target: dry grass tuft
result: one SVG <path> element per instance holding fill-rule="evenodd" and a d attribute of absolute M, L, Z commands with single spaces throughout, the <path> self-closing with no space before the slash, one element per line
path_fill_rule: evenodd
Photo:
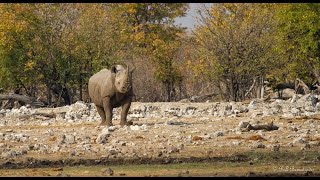
<path fill-rule="evenodd" d="M 246 139 L 240 136 L 232 136 L 230 137 L 226 137 L 226 139 Z"/>
<path fill-rule="evenodd" d="M 203 140 L 203 138 L 198 136 L 193 136 L 192 139 L 194 141 Z"/>
<path fill-rule="evenodd" d="M 267 140 L 259 135 L 253 135 L 248 138 L 246 139 L 248 140 L 252 140 L 257 141 L 261 140 L 265 141 Z"/>

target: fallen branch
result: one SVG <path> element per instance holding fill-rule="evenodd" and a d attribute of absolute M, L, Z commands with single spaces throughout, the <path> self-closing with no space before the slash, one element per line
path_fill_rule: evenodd
<path fill-rule="evenodd" d="M 270 124 L 264 125 L 257 125 L 251 126 L 253 125 L 249 124 L 248 125 L 245 129 L 245 131 L 256 130 L 268 130 L 266 131 L 278 130 L 279 127 L 272 124 L 274 123 L 272 121 Z"/>
<path fill-rule="evenodd" d="M 10 94 L 6 95 L 4 94 L 0 94 L 0 101 L 5 100 L 13 100 L 17 101 L 22 102 L 25 104 L 29 104 L 33 107 L 44 107 L 45 105 L 44 103 L 36 99 L 38 98 L 34 97 L 30 97 L 22 95 L 16 94 Z"/>

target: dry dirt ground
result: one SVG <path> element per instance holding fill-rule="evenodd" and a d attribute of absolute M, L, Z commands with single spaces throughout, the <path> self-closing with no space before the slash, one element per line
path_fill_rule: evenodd
<path fill-rule="evenodd" d="M 24 118 L 20 117 L 2 117 L 0 121 L 7 121 L 5 125 L 0 126 L 0 156 L 0 176 L 320 176 L 320 145 L 319 126 L 315 126 L 315 131 L 308 131 L 310 119 L 314 123 L 320 123 L 320 114 L 307 117 L 283 118 L 278 116 L 258 117 L 253 119 L 247 116 L 231 117 L 183 117 L 161 118 L 133 118 L 134 128 L 118 126 L 120 120 L 113 120 L 114 126 L 110 129 L 98 125 L 98 121 L 90 122 L 82 121 L 76 122 L 42 119 L 35 117 Z M 272 122 L 280 129 L 269 131 L 260 130 L 242 131 L 238 129 L 240 121 L 248 121 L 263 124 Z M 104 142 L 101 136 L 103 131 L 107 131 Z"/>

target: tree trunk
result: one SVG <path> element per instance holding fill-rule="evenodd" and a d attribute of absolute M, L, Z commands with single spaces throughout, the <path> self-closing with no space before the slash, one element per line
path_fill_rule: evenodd
<path fill-rule="evenodd" d="M 232 78 L 230 87 L 231 87 L 230 91 L 231 95 L 231 101 L 233 101 L 237 102 L 239 99 L 238 92 L 239 94 L 239 84 L 237 82 L 236 78 Z"/>
<path fill-rule="evenodd" d="M 167 98 L 166 101 L 169 102 L 171 101 L 170 96 L 170 83 L 166 82 L 165 84 L 166 88 L 166 94 Z"/>
<path fill-rule="evenodd" d="M 248 96 L 254 87 L 256 83 L 256 79 L 258 78 L 254 78 L 253 81 L 252 85 L 250 87 L 248 91 L 247 89 L 247 91 L 244 96 L 244 97 Z"/>
<path fill-rule="evenodd" d="M 79 93 L 80 98 L 79 96 L 80 101 L 83 101 L 82 94 L 83 86 L 82 82 L 83 83 L 82 79 L 82 75 L 80 75 L 79 84 L 79 89 L 80 95 Z"/>
<path fill-rule="evenodd" d="M 64 86 L 62 90 L 62 96 L 64 100 L 66 106 L 67 105 L 71 105 L 71 100 L 68 88 L 65 86 Z"/>
<path fill-rule="evenodd" d="M 256 98 L 260 98 L 261 96 L 261 85 L 262 87 L 261 82 L 261 78 L 260 77 L 256 77 L 257 80 L 256 81 L 257 83 L 256 88 L 257 86 L 256 91 Z"/>
<path fill-rule="evenodd" d="M 175 89 L 174 84 L 172 81 L 170 84 L 170 99 L 171 101 L 175 101 L 176 93 Z"/>
<path fill-rule="evenodd" d="M 52 103 L 52 101 L 51 88 L 49 84 L 47 87 L 47 104 L 50 106 Z"/>
<path fill-rule="evenodd" d="M 262 99 L 264 98 L 264 90 L 265 86 L 264 85 L 264 79 L 262 76 L 261 81 L 261 91 L 260 96 L 261 94 L 260 99 Z"/>

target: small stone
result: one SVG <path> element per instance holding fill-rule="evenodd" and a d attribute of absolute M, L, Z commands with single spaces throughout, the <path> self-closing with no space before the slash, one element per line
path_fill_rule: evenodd
<path fill-rule="evenodd" d="M 75 156 L 76 154 L 76 150 L 72 150 L 70 153 L 70 156 Z"/>
<path fill-rule="evenodd" d="M 103 144 L 107 142 L 108 138 L 110 135 L 110 134 L 105 132 L 100 134 L 99 134 L 96 140 L 96 143 L 101 144 Z"/>
<path fill-rule="evenodd" d="M 225 134 L 221 131 L 219 131 L 215 133 L 216 138 L 217 137 L 222 136 Z"/>
<path fill-rule="evenodd" d="M 248 172 L 246 175 L 246 177 L 251 177 L 255 176 L 255 173 L 253 172 Z"/>
<path fill-rule="evenodd" d="M 0 148 L 4 148 L 8 145 L 4 143 L 0 143 Z"/>
<path fill-rule="evenodd" d="M 41 123 L 41 126 L 49 126 L 51 124 L 48 122 L 45 122 Z"/>
<path fill-rule="evenodd" d="M 57 177 L 69 177 L 71 176 L 62 172 L 61 172 L 57 174 Z"/>
<path fill-rule="evenodd" d="M 116 126 L 110 126 L 108 129 L 109 132 L 112 132 L 117 129 Z"/>
<path fill-rule="evenodd" d="M 303 174 L 303 176 L 314 176 L 313 172 L 311 171 L 305 171 Z"/>
<path fill-rule="evenodd" d="M 237 146 L 239 146 L 241 143 L 241 141 L 232 141 L 232 145 Z"/>
<path fill-rule="evenodd" d="M 292 142 L 291 142 L 286 145 L 289 147 L 293 147 L 294 146 Z"/>
<path fill-rule="evenodd" d="M 65 142 L 67 144 L 74 144 L 75 142 L 75 136 L 70 134 L 69 135 L 65 135 L 64 143 Z"/>
<path fill-rule="evenodd" d="M 179 174 L 178 172 L 178 176 L 182 176 L 189 175 L 189 171 L 187 170 L 182 170 Z"/>
<path fill-rule="evenodd" d="M 104 175 L 113 176 L 114 172 L 111 168 L 104 168 L 106 169 L 102 169 L 102 172 Z"/>
<path fill-rule="evenodd" d="M 257 105 L 257 102 L 254 100 L 253 100 L 249 103 L 248 108 L 249 109 L 255 109 Z"/>
<path fill-rule="evenodd" d="M 310 149 L 311 147 L 309 143 L 308 143 L 304 144 L 304 146 L 302 148 L 302 150 Z"/>
<path fill-rule="evenodd" d="M 252 146 L 255 148 L 265 148 L 265 145 L 261 143 L 257 142 L 259 143 L 256 143 Z"/>
<path fill-rule="evenodd" d="M 63 168 L 61 167 L 57 168 L 53 168 L 52 171 L 63 171 Z"/>
<path fill-rule="evenodd" d="M 249 122 L 247 122 L 241 121 L 238 126 L 240 128 L 246 128 L 249 124 Z"/>
<path fill-rule="evenodd" d="M 13 130 L 12 129 L 8 129 L 4 132 L 13 132 Z"/>
<path fill-rule="evenodd" d="M 302 138 L 301 137 L 294 139 L 292 143 L 295 144 L 296 143 L 305 144 L 308 142 L 304 139 L 306 138 Z"/>
<path fill-rule="evenodd" d="M 109 151 L 110 155 L 114 155 L 118 154 L 117 150 L 113 149 L 110 149 Z"/>
<path fill-rule="evenodd" d="M 297 132 L 298 130 L 298 128 L 294 126 L 289 126 L 289 130 Z"/>
<path fill-rule="evenodd" d="M 271 145 L 271 151 L 278 152 L 280 148 L 280 144 L 275 144 L 277 145 Z"/>
<path fill-rule="evenodd" d="M 177 152 L 179 152 L 179 149 L 174 147 L 172 147 L 168 152 L 169 154 Z"/>
<path fill-rule="evenodd" d="M 137 125 L 132 126 L 134 125 L 130 126 L 129 125 L 130 130 L 134 131 L 138 131 L 141 130 L 141 127 Z"/>
<path fill-rule="evenodd" d="M 182 150 L 183 149 L 185 145 L 183 143 L 179 143 L 177 146 L 178 150 Z"/>

